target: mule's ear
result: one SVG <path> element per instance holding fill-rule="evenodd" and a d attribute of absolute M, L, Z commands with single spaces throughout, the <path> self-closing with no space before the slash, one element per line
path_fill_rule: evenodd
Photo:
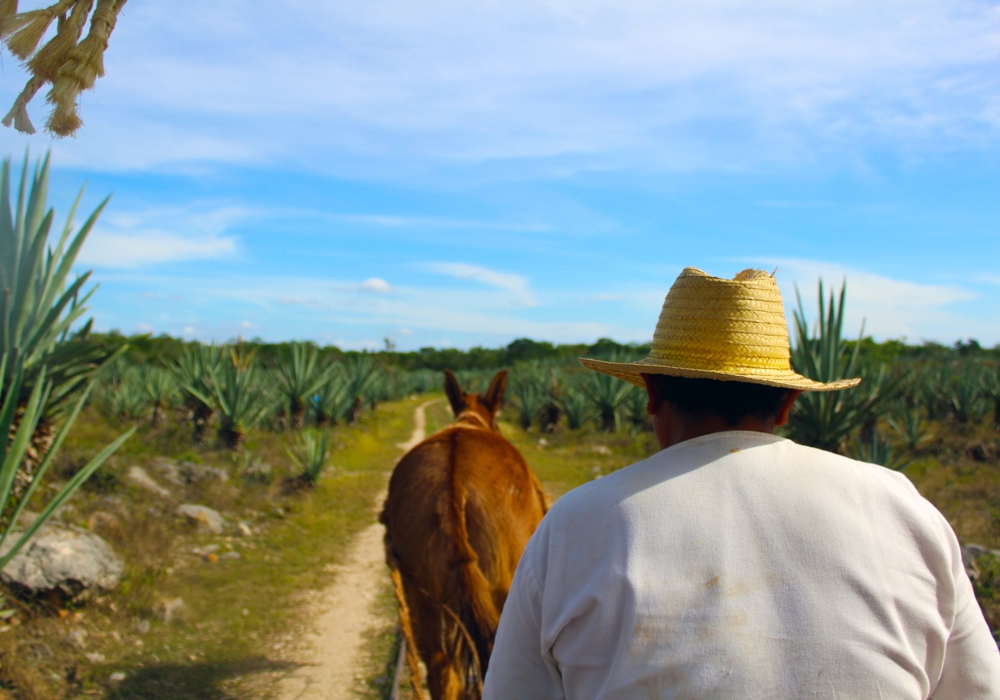
<path fill-rule="evenodd" d="M 496 413 L 500 406 L 506 390 L 508 373 L 507 370 L 502 370 L 495 375 L 485 396 L 485 401 L 490 408 L 491 413 Z"/>
<path fill-rule="evenodd" d="M 451 405 L 454 415 L 458 416 L 465 407 L 465 394 L 461 388 L 457 379 L 449 370 L 444 369 L 445 381 L 444 389 L 447 397 Z"/>

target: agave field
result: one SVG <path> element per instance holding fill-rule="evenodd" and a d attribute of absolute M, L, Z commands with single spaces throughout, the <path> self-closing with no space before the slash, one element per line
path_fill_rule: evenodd
<path fill-rule="evenodd" d="M 280 673 L 295 636 L 297 594 L 324 586 L 353 535 L 374 518 L 372 506 L 409 434 L 416 396 L 441 390 L 441 369 L 452 369 L 466 391 L 484 391 L 498 369 L 511 371 L 501 428 L 521 450 L 553 496 L 650 454 L 655 449 L 644 391 L 611 377 L 586 371 L 576 361 L 579 356 L 621 361 L 643 358 L 649 347 L 612 342 L 558 346 L 522 338 L 498 349 L 349 352 L 308 342 L 267 343 L 256 339 L 214 343 L 96 332 L 86 318 L 89 273 L 71 277 L 77 255 L 104 205 L 74 229 L 72 211 L 61 231 L 47 202 L 48 162 L 25 164 L 18 187 L 9 162 L 0 174 L 0 435 L 0 572 L 48 531 L 100 535 L 121 558 L 120 577 L 110 591 L 32 590 L 3 578 L 0 587 L 0 697 L 253 697 L 271 692 L 255 679 Z M 949 346 L 874 342 L 860 329 L 844 329 L 845 288 L 830 293 L 820 282 L 816 312 L 807 313 L 800 299 L 792 312 L 792 364 L 801 374 L 822 381 L 862 376 L 861 386 L 840 392 L 802 395 L 783 434 L 799 442 L 901 471 L 948 517 L 965 546 L 967 568 L 992 629 L 1000 625 L 1000 466 L 1000 348 L 984 349 L 973 340 Z M 385 698 L 392 643 L 385 642 L 386 659 L 374 661 L 361 696 Z M 431 430 L 450 421 L 442 402 L 429 415 Z"/>

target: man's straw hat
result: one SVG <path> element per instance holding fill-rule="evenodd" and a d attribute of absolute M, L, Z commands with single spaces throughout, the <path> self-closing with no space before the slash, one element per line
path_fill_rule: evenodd
<path fill-rule="evenodd" d="M 790 348 L 783 303 L 777 283 L 769 273 L 751 269 L 740 272 L 732 281 L 713 277 L 696 268 L 688 267 L 680 274 L 667 295 L 654 333 L 650 355 L 639 362 L 625 363 L 586 359 L 579 361 L 590 369 L 619 378 L 644 388 L 643 373 L 742 382 L 809 391 L 831 391 L 856 386 L 861 379 L 848 379 L 827 383 L 813 381 L 793 371 L 790 364 Z"/>

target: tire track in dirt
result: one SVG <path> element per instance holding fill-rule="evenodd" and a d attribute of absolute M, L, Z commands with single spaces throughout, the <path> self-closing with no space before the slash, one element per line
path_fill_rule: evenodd
<path fill-rule="evenodd" d="M 358 674 L 364 667 L 365 633 L 383 623 L 372 609 L 378 589 L 387 579 L 383 545 L 384 529 L 380 523 L 373 523 L 356 535 L 342 565 L 337 568 L 336 582 L 318 597 L 321 602 L 310 616 L 315 622 L 313 630 L 306 635 L 305 648 L 298 652 L 299 658 L 295 659 L 300 665 L 279 682 L 277 696 L 281 700 L 351 700 L 357 697 Z M 424 440 L 426 432 L 426 408 L 442 399 L 425 401 L 414 410 L 414 429 L 409 441 L 396 445 L 405 452 Z M 375 502 L 380 506 L 386 495 L 382 491 Z"/>

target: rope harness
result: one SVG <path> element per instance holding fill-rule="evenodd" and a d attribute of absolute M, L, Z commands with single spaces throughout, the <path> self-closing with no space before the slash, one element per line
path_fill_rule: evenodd
<path fill-rule="evenodd" d="M 395 551 L 391 549 L 391 566 L 398 574 L 411 588 L 440 609 L 455 623 L 461 635 L 471 652 L 472 667 L 472 679 L 479 694 L 481 696 L 483 683 L 482 664 L 476 643 L 468 629 L 459 616 L 451 607 L 436 598 L 413 580 L 400 566 L 399 559 Z M 452 658 L 458 658 L 458 647 L 447 650 L 452 653 Z M 465 678 L 466 683 L 471 679 Z"/>

